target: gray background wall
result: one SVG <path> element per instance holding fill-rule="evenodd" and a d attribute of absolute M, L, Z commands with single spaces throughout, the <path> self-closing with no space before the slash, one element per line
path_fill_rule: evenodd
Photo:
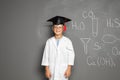
<path fill-rule="evenodd" d="M 46 22 L 46 20 L 54 16 L 59 15 L 67 17 L 72 19 L 72 22 L 67 23 L 66 25 L 68 26 L 67 31 L 63 34 L 68 37 L 72 40 L 76 56 L 75 61 L 75 65 L 72 69 L 72 74 L 70 78 L 70 80 L 119 80 L 120 78 L 120 22 L 120 1 L 118 0 L 1 0 L 0 3 L 0 80 L 44 80 L 46 79 L 44 75 L 44 67 L 41 67 L 41 61 L 46 40 L 50 37 L 52 36 L 51 28 L 49 26 L 50 24 Z"/>

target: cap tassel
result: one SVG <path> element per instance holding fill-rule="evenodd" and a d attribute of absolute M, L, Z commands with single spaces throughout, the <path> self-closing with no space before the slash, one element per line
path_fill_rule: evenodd
<path fill-rule="evenodd" d="M 64 30 L 62 31 L 66 31 L 67 28 L 65 24 L 64 25 Z"/>

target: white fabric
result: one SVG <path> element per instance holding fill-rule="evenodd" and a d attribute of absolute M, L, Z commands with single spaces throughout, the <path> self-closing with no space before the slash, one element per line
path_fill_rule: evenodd
<path fill-rule="evenodd" d="M 42 64 L 40 65 L 45 66 L 49 66 L 49 68 L 51 72 L 52 77 L 51 78 L 50 80 L 68 80 L 68 78 L 66 78 L 65 79 L 64 74 L 69 64 L 70 65 L 74 65 L 74 60 L 75 56 L 73 47 L 72 43 L 70 39 L 64 36 L 63 35 L 59 42 L 59 45 L 57 46 L 55 37 L 52 37 L 47 40 L 46 43 L 43 55 Z"/>

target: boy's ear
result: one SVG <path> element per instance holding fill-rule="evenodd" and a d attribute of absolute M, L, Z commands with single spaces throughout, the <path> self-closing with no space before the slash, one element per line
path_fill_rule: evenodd
<path fill-rule="evenodd" d="M 63 31 L 66 31 L 67 28 L 65 24 L 63 26 Z"/>

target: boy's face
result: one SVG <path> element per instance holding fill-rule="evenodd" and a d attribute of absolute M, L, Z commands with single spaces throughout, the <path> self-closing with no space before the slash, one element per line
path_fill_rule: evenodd
<path fill-rule="evenodd" d="M 56 35 L 62 35 L 63 31 L 63 25 L 61 24 L 57 25 L 54 25 L 53 27 L 53 31 L 55 34 Z"/>

